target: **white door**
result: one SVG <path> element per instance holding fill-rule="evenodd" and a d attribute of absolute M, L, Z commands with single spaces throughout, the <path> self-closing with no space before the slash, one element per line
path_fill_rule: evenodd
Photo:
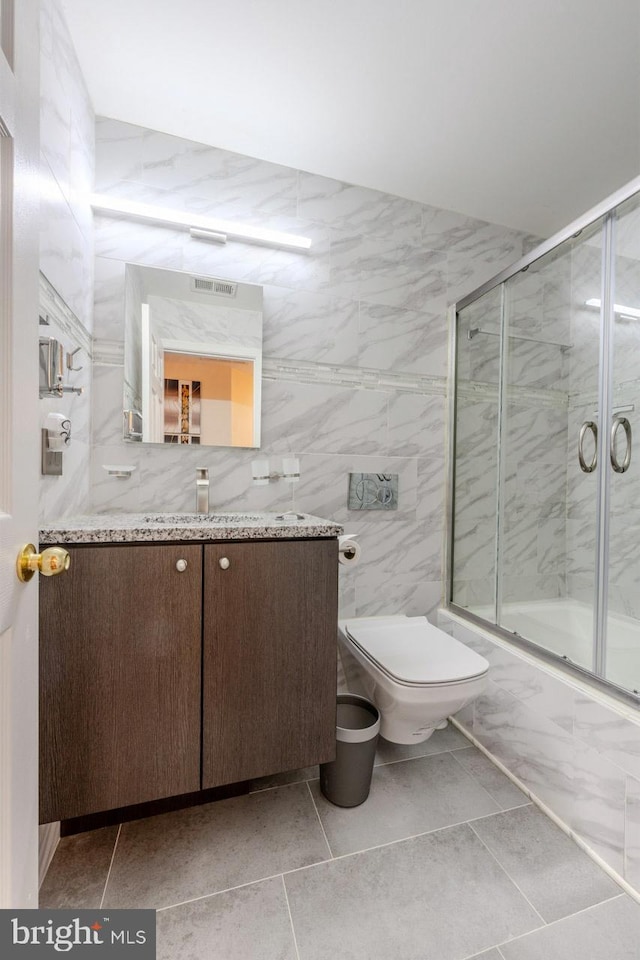
<path fill-rule="evenodd" d="M 37 737 L 37 579 L 22 585 L 16 577 L 15 566 L 19 547 L 26 542 L 37 544 L 38 452 L 38 317 L 39 25 L 39 0 L 1 0 L 0 50 L 0 908 L 37 906 L 38 855 Z"/>

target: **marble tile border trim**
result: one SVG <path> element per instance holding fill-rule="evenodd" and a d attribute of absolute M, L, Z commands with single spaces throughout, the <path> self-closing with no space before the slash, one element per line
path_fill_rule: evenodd
<path fill-rule="evenodd" d="M 370 368 L 337 365 L 298 360 L 293 361 L 263 356 L 262 380 L 330 385 L 429 396 L 447 397 L 447 378 L 443 377 L 398 373 Z M 528 406 L 532 405 L 564 409 L 568 407 L 567 394 L 558 391 L 529 389 L 510 385 L 509 392 L 509 402 Z M 93 342 L 93 362 L 100 365 L 121 366 L 124 362 L 124 346 L 123 341 L 97 338 Z M 465 383 L 460 385 L 458 395 L 466 399 L 497 401 L 497 386 L 480 383 Z"/>
<path fill-rule="evenodd" d="M 431 396 L 445 396 L 447 383 L 444 377 L 419 376 L 412 374 L 394 373 L 373 369 L 333 365 L 308 361 L 292 361 L 273 358 L 263 358 L 262 377 L 267 380 L 342 386 L 349 386 L 355 389 L 372 389 Z M 93 363 L 101 365 L 123 366 L 124 362 L 124 346 L 123 341 L 97 338 L 93 342 Z"/>
<path fill-rule="evenodd" d="M 336 365 L 306 361 L 292 361 L 273 358 L 263 358 L 263 378 L 271 380 L 317 383 L 365 389 L 388 390 L 434 396 L 445 396 L 447 383 L 444 377 L 397 373 L 369 368 Z"/>
<path fill-rule="evenodd" d="M 541 388 L 522 387 L 512 384 L 508 384 L 508 402 L 523 405 L 532 405 L 564 409 L 568 409 L 570 402 L 569 396 L 567 392 Z M 487 383 L 476 381 L 458 380 L 456 394 L 459 398 L 498 403 L 499 393 L 498 384 Z"/>
<path fill-rule="evenodd" d="M 69 307 L 44 274 L 40 271 L 39 294 L 39 299 L 41 315 L 49 315 L 57 327 L 63 334 L 68 336 L 70 343 L 64 343 L 67 349 L 71 346 L 71 342 L 76 346 L 81 347 L 86 356 L 83 361 L 92 359 L 92 340 L 90 335 L 75 313 Z M 47 325 L 39 325 L 40 336 L 47 336 Z M 84 362 L 85 368 L 89 369 L 88 362 Z"/>
<path fill-rule="evenodd" d="M 433 396 L 447 396 L 447 377 L 443 377 L 398 373 L 370 368 L 342 366 L 306 361 L 292 361 L 266 357 L 263 361 L 263 379 L 330 384 L 367 389 L 387 390 Z M 568 396 L 565 392 L 545 389 L 529 388 L 509 385 L 509 401 L 516 404 L 541 406 L 566 409 L 568 405 Z M 469 399 L 497 401 L 498 393 L 497 385 L 474 382 L 460 383 L 458 395 Z"/>
<path fill-rule="evenodd" d="M 124 345 L 123 341 L 100 338 L 94 338 L 93 343 L 93 363 L 97 365 L 120 366 L 124 366 Z"/>
<path fill-rule="evenodd" d="M 615 882 L 633 899 L 640 904 L 640 892 L 633 887 L 601 857 L 576 833 L 559 817 L 500 761 L 486 749 L 472 733 L 454 717 L 449 717 L 449 721 L 503 773 L 550 819 L 568 836 Z"/>

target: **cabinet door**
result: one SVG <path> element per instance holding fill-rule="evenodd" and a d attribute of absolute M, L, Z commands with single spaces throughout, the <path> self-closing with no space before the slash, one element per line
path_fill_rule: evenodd
<path fill-rule="evenodd" d="M 200 721 L 202 545 L 166 545 L 72 547 L 70 571 L 56 578 L 40 578 L 40 743 L 41 823 L 62 819 L 197 790 L 200 786 Z M 175 567 L 179 558 L 188 562 L 183 573 Z"/>
<path fill-rule="evenodd" d="M 327 761 L 335 757 L 337 594 L 337 540 L 309 540 L 214 544 L 205 546 L 205 573 L 203 677 L 203 788 L 229 783 Z"/>

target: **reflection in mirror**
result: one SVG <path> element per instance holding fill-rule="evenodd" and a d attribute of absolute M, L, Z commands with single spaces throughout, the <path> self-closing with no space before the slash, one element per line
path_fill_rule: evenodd
<path fill-rule="evenodd" d="M 262 290 L 260 286 L 160 269 L 126 264 L 124 405 L 125 419 L 125 438 L 151 443 L 256 447 L 260 446 L 260 417 L 262 342 Z"/>

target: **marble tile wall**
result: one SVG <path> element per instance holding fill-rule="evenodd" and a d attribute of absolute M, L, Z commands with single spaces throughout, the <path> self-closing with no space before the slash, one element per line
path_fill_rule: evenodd
<path fill-rule="evenodd" d="M 508 280 L 504 291 L 509 337 L 506 363 L 505 414 L 501 432 L 499 464 L 499 426 L 502 290 L 496 287 L 460 313 L 458 347 L 459 381 L 456 430 L 456 484 L 453 600 L 459 605 L 475 608 L 493 604 L 496 590 L 496 565 L 497 510 L 502 511 L 503 525 L 500 554 L 500 574 L 503 602 L 556 598 L 565 594 L 566 539 L 565 504 L 568 394 L 566 353 L 569 346 L 568 312 L 570 271 L 565 261 L 554 258 Z M 500 492 L 500 468 L 504 486 Z"/>
<path fill-rule="evenodd" d="M 42 476 L 40 488 L 40 516 L 42 520 L 57 518 L 86 511 L 89 493 L 89 469 L 91 444 L 90 421 L 91 337 L 84 326 L 41 273 L 40 278 L 40 316 L 49 320 L 47 325 L 41 324 L 39 328 L 41 338 L 53 337 L 61 342 L 67 350 L 80 348 L 73 358 L 73 365 L 82 368 L 76 371 L 65 370 L 65 385 L 82 388 L 83 394 L 67 393 L 60 397 L 42 397 L 39 402 L 42 424 L 49 413 L 63 413 L 71 422 L 71 443 L 63 452 L 63 476 Z"/>
<path fill-rule="evenodd" d="M 489 689 L 456 718 L 469 733 L 544 803 L 601 858 L 633 887 L 640 891 L 640 725 L 636 711 L 616 703 L 554 669 L 510 647 L 443 610 L 438 617 L 442 627 L 490 661 Z"/>
<path fill-rule="evenodd" d="M 193 343 L 208 343 L 213 340 L 217 345 L 243 345 L 260 351 L 262 344 L 262 317 L 260 311 L 243 309 L 236 307 L 212 307 L 150 294 L 147 299 L 153 319 L 153 328 L 163 337 L 176 337 L 176 331 L 181 330 L 182 338 Z"/>
<path fill-rule="evenodd" d="M 511 230 L 396 197 L 108 119 L 96 121 L 96 190 L 189 211 L 262 224 L 310 236 L 314 244 L 309 255 L 233 242 L 221 246 L 195 241 L 182 232 L 105 217 L 96 219 L 94 408 L 91 507 L 95 510 L 192 510 L 196 465 L 210 467 L 212 508 L 226 510 L 291 508 L 335 519 L 360 537 L 364 556 L 359 568 L 341 571 L 341 610 L 351 615 L 388 612 L 433 613 L 440 599 L 445 477 L 446 306 L 520 257 L 530 238 Z M 252 486 L 250 464 L 255 452 L 209 448 L 177 450 L 123 443 L 120 439 L 123 371 L 124 263 L 167 267 L 264 285 L 262 452 L 277 469 L 280 457 L 292 454 L 301 458 L 301 482 L 295 486 L 275 482 L 267 487 Z M 399 475 L 399 510 L 361 514 L 346 508 L 349 471 L 391 472 Z M 138 467 L 130 480 L 107 478 L 103 463 L 128 463 Z"/>
<path fill-rule="evenodd" d="M 63 477 L 41 477 L 41 521 L 88 509 L 89 500 L 91 381 L 91 337 L 93 314 L 93 220 L 87 197 L 92 189 L 94 173 L 94 114 L 58 0 L 41 0 L 40 32 L 41 40 L 41 213 L 40 266 L 44 279 L 41 286 L 41 313 L 50 316 L 50 326 L 40 326 L 40 335 L 59 338 L 68 352 L 81 347 L 75 357 L 74 366 L 83 366 L 82 373 L 69 373 L 67 385 L 83 386 L 83 395 L 41 400 L 42 416 L 51 411 L 63 412 L 72 418 L 72 445 L 64 455 Z"/>

